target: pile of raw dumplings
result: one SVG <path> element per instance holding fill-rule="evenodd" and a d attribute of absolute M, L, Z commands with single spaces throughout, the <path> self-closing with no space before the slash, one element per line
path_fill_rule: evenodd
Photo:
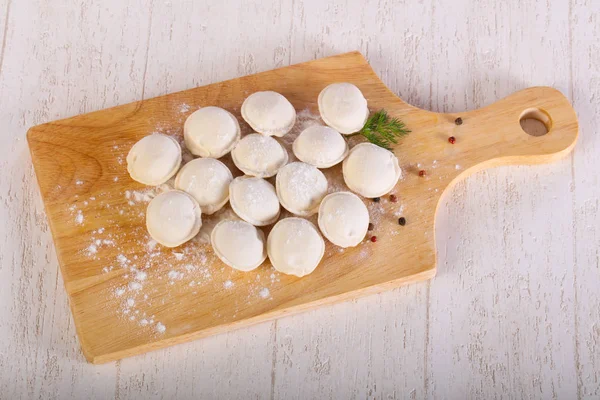
<path fill-rule="evenodd" d="M 229 203 L 239 219 L 221 221 L 212 229 L 211 242 L 216 255 L 226 264 L 238 270 L 249 271 L 261 265 L 268 256 L 274 268 L 283 273 L 301 277 L 314 271 L 324 255 L 325 243 L 316 226 L 305 218 L 318 213 L 318 224 L 321 232 L 333 244 L 343 247 L 355 247 L 365 238 L 369 223 L 369 213 L 363 201 L 352 192 L 338 192 L 327 195 L 328 181 L 320 169 L 329 168 L 343 161 L 343 177 L 348 188 L 366 198 L 380 197 L 393 189 L 401 175 L 397 158 L 389 151 L 370 143 L 361 143 L 349 150 L 347 140 L 342 136 L 361 131 L 369 115 L 366 98 L 354 84 L 336 83 L 323 88 L 318 98 L 319 113 L 327 126 L 313 125 L 302 131 L 293 143 L 293 154 L 301 161 L 288 163 L 288 153 L 276 138 L 288 134 L 296 122 L 296 110 L 285 97 L 273 91 L 256 92 L 246 98 L 241 107 L 241 115 L 255 132 L 242 138 L 238 121 L 235 116 L 222 108 L 210 106 L 199 109 L 188 117 L 184 126 L 184 144 L 196 158 L 181 167 L 182 153 L 179 143 L 169 135 L 155 134 L 144 137 L 132 147 L 127 157 L 128 171 L 133 179 L 146 185 L 160 185 L 175 176 L 175 189 L 156 196 L 147 206 L 146 223 L 149 234 L 159 243 L 168 247 L 179 246 L 197 235 L 202 225 L 202 214 L 212 215 Z M 229 168 L 218 159 L 231 152 L 234 165 L 246 175 L 234 178 Z M 281 206 L 296 216 L 279 220 Z M 275 224 L 267 238 L 259 227 Z M 275 176 L 275 186 L 265 179 Z"/>

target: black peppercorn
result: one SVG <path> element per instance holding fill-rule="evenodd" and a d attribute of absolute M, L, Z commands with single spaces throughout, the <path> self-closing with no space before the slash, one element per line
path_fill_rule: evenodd
<path fill-rule="evenodd" d="M 459 117 L 455 119 L 455 124 L 458 125 L 462 125 L 463 121 L 461 117 Z"/>
<path fill-rule="evenodd" d="M 373 223 L 369 223 L 368 226 L 368 231 L 372 231 L 374 229 L 374 225 Z"/>
<path fill-rule="evenodd" d="M 398 220 L 398 224 L 402 226 L 404 226 L 406 223 L 406 219 L 404 217 L 400 217 Z"/>

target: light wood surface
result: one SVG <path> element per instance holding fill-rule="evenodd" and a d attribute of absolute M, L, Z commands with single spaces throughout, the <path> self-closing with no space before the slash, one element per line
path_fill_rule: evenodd
<path fill-rule="evenodd" d="M 255 398 L 597 398 L 600 394 L 598 266 L 600 181 L 596 177 L 600 160 L 598 82 L 599 3 L 590 0 L 556 1 L 448 1 L 397 2 L 367 1 L 363 3 L 297 0 L 292 3 L 266 1 L 263 8 L 228 2 L 147 1 L 63 2 L 0 0 L 0 116 L 3 128 L 0 138 L 3 172 L 0 179 L 0 392 L 7 398 L 116 398 L 120 399 Z M 459 112 L 483 107 L 524 88 L 538 85 L 557 87 L 575 105 L 581 132 L 571 157 L 538 166 L 511 166 L 484 170 L 457 183 L 440 205 L 436 222 L 438 272 L 432 280 L 333 305 L 103 365 L 88 364 L 81 353 L 24 134 L 31 126 L 58 119 L 359 48 L 391 90 L 409 103 L 436 112 Z"/>
<path fill-rule="evenodd" d="M 544 87 L 526 89 L 482 109 L 463 113 L 442 114 L 421 110 L 400 100 L 380 81 L 360 53 L 352 52 L 244 77 L 33 127 L 27 135 L 40 188 L 44 201 L 75 323 L 84 353 L 90 362 L 101 363 L 313 308 L 318 306 L 381 291 L 434 276 L 436 268 L 434 234 L 435 213 L 440 198 L 457 179 L 488 167 L 506 164 L 532 164 L 555 160 L 567 154 L 574 147 L 578 132 L 577 117 L 567 99 L 555 89 Z M 278 274 L 267 261 L 258 269 L 245 273 L 235 273 L 214 256 L 202 264 L 211 276 L 210 282 L 193 283 L 163 279 L 167 272 L 185 268 L 191 262 L 182 256 L 178 259 L 166 248 L 148 256 L 145 228 L 145 204 L 123 213 L 124 194 L 142 186 L 127 177 L 124 161 L 132 144 L 160 127 L 182 141 L 182 122 L 189 113 L 201 107 L 215 105 L 233 111 L 241 122 L 239 107 L 247 95 L 256 91 L 273 90 L 286 96 L 297 109 L 317 115 L 316 99 L 323 88 L 334 82 L 350 82 L 360 87 L 372 110 L 386 109 L 390 115 L 401 119 L 412 132 L 394 148 L 404 175 L 393 191 L 401 200 L 402 214 L 409 222 L 404 228 L 398 225 L 398 205 L 384 196 L 380 202 L 384 211 L 372 233 L 377 236 L 377 243 L 371 243 L 367 237 L 361 245 L 342 251 L 328 243 L 326 255 L 316 271 L 302 279 Z M 133 309 L 140 296 L 128 293 L 129 298 L 113 295 L 118 288 L 131 288 L 131 268 L 137 258 L 144 265 L 135 268 L 149 274 L 144 286 L 152 298 L 150 303 Z M 132 301 L 131 310 L 142 311 L 169 328 L 157 333 L 155 324 L 130 323 L 142 317 L 119 313 L 122 301 Z M 85 252 L 99 230 L 106 231 L 116 245 L 108 251 L 94 249 L 94 258 L 86 257 Z M 526 133 L 519 122 L 524 119 L 542 121 L 548 130 L 547 135 L 535 136 Z M 269 296 L 252 296 L 263 276 L 275 273 L 278 279 L 268 286 Z M 209 245 L 191 242 L 177 249 L 182 255 L 206 251 Z M 330 184 L 341 179 L 340 165 L 326 171 Z M 132 263 L 114 268 L 120 257 Z M 78 221 L 69 210 L 76 210 L 83 218 Z"/>

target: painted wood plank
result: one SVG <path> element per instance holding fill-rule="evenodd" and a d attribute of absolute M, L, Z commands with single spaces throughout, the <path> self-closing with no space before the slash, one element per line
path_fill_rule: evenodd
<path fill-rule="evenodd" d="M 62 7 L 43 1 L 11 1 L 0 78 L 0 103 L 3 130 L 0 149 L 3 173 L 0 177 L 2 225 L 0 229 L 0 252 L 2 259 L 0 270 L 0 307 L 2 311 L 0 343 L 0 392 L 8 398 L 105 398 L 114 396 L 116 372 L 114 364 L 96 368 L 85 363 L 77 341 L 56 259 L 24 138 L 26 130 L 32 125 L 137 99 L 141 94 L 148 26 L 145 1 L 133 1 L 101 3 L 85 2 L 79 7 Z"/>
<path fill-rule="evenodd" d="M 447 199 L 438 220 L 437 240 L 443 246 L 439 249 L 440 261 L 438 276 L 432 281 L 430 295 L 427 398 L 573 398 L 576 394 L 576 372 L 574 362 L 574 301 L 572 257 L 573 242 L 570 158 L 552 165 L 523 168 L 501 168 L 480 173 L 461 183 Z M 531 85 L 544 84 L 557 87 L 569 96 L 570 76 L 569 10 L 567 2 L 486 2 L 475 8 L 466 3 L 437 4 L 434 15 L 437 42 L 431 58 L 435 72 L 432 84 L 432 109 L 437 110 L 455 110 L 480 107 L 511 91 Z"/>
<path fill-rule="evenodd" d="M 428 288 L 427 283 L 413 285 L 348 303 L 325 308 L 302 315 L 282 319 L 277 322 L 276 359 L 274 374 L 274 398 L 288 399 L 309 398 L 424 398 L 425 352 L 427 336 L 426 304 Z M 294 7 L 293 30 L 291 44 L 291 62 L 357 49 L 366 56 L 374 70 L 391 89 L 409 103 L 426 108 L 429 102 L 430 60 L 428 56 L 433 43 L 433 33 L 430 18 L 406 18 L 407 15 L 427 15 L 433 8 L 432 2 L 391 2 L 367 1 L 362 6 L 363 14 L 355 12 L 354 2 L 320 1 L 296 1 Z"/>
<path fill-rule="evenodd" d="M 220 1 L 203 2 L 154 2 L 148 61 L 144 93 L 148 98 L 270 69 L 290 64 L 287 49 L 291 8 L 276 1 L 262 4 L 260 9 L 250 3 L 236 6 Z M 135 398 L 143 393 L 150 398 L 206 398 L 257 399 L 269 398 L 271 392 L 275 322 L 270 322 L 163 350 L 119 362 L 120 376 L 116 384 L 120 398 Z M 211 18 L 217 14 L 221 18 Z"/>
<path fill-rule="evenodd" d="M 464 380 L 451 384 L 448 375 L 459 369 L 473 388 L 492 381 L 491 397 L 502 386 L 505 398 L 518 391 L 536 397 L 551 384 L 566 389 L 572 373 L 558 383 L 555 368 L 538 377 L 530 371 L 544 364 L 547 353 L 555 363 L 572 348 L 554 336 L 576 336 L 571 328 L 558 335 L 559 320 L 570 307 L 577 310 L 579 394 L 584 398 L 598 397 L 598 299 L 596 294 L 598 233 L 596 160 L 600 145 L 596 139 L 597 113 L 597 11 L 595 1 L 574 0 L 570 25 L 564 22 L 566 2 L 531 2 L 524 4 L 485 1 L 467 10 L 431 20 L 431 9 L 439 13 L 467 2 L 426 1 L 412 13 L 400 13 L 388 0 L 369 4 L 394 18 L 362 18 L 370 13 L 348 3 L 326 9 L 323 17 L 305 12 L 316 8 L 310 0 L 294 1 L 294 27 L 282 23 L 289 14 L 265 19 L 267 11 L 246 8 L 246 14 L 231 12 L 246 27 L 265 21 L 276 26 L 269 35 L 282 44 L 277 53 L 246 36 L 244 30 L 221 33 L 219 23 L 196 25 L 205 34 L 192 43 L 174 44 L 176 56 L 186 52 L 198 60 L 215 58 L 210 75 L 200 70 L 181 81 L 180 59 L 157 54 L 153 61 L 172 71 L 173 86 L 147 87 L 155 95 L 204 83 L 205 76 L 216 79 L 223 65 L 233 64 L 220 79 L 242 75 L 249 71 L 270 69 L 269 59 L 282 65 L 356 48 L 358 42 L 380 75 L 401 97 L 419 106 L 456 111 L 485 104 L 532 83 L 553 84 L 568 94 L 565 66 L 573 55 L 573 98 L 583 125 L 574 160 L 574 200 L 575 229 L 560 236 L 531 238 L 532 230 L 560 232 L 570 224 L 568 200 L 555 202 L 563 185 L 548 185 L 548 179 L 564 180 L 563 165 L 504 169 L 478 175 L 455 188 L 450 208 L 439 222 L 450 227 L 444 232 L 453 237 L 447 248 L 440 250 L 440 272 L 450 274 L 445 289 L 455 291 L 463 285 L 468 289 L 452 296 L 457 307 L 486 298 L 501 310 L 493 317 L 464 315 L 481 308 L 474 305 L 449 315 L 437 314 L 426 338 L 433 344 L 419 346 L 416 337 L 428 327 L 408 334 L 406 358 L 430 352 L 424 368 L 436 373 L 426 373 L 430 397 L 452 396 L 439 388 L 459 389 Z M 0 117 L 4 129 L 0 137 L 3 174 L 0 178 L 0 218 L 9 222 L 0 228 L 0 390 L 9 398 L 30 398 L 44 392 L 47 398 L 161 397 L 167 385 L 180 385 L 175 393 L 227 393 L 214 388 L 229 384 L 222 371 L 232 371 L 241 383 L 250 379 L 236 353 L 248 332 L 233 333 L 227 340 L 215 337 L 165 351 L 161 370 L 142 375 L 158 361 L 150 355 L 133 359 L 131 364 L 84 367 L 70 318 L 52 247 L 24 143 L 24 131 L 33 124 L 139 98 L 145 60 L 136 52 L 149 20 L 150 4 L 130 1 L 127 15 L 119 14 L 121 1 L 105 1 L 100 8 L 85 0 L 83 10 L 71 4 L 61 8 L 62 14 L 52 13 L 44 2 L 12 0 L 4 61 L 11 75 L 0 69 Z M 327 331 L 341 338 L 347 324 L 355 327 L 353 344 L 363 340 L 370 329 L 401 321 L 413 311 L 427 310 L 426 290 L 415 286 L 332 307 L 308 321 L 301 316 L 289 318 L 308 324 L 319 320 Z M 393 348 L 367 366 L 352 364 L 351 351 L 338 342 L 319 348 L 324 355 L 346 352 L 331 359 L 347 363 L 340 372 L 390 389 L 398 381 L 410 381 L 409 374 Z M 572 233 L 578 238 L 574 246 L 577 304 L 543 300 L 544 293 L 562 293 L 555 271 L 531 281 L 532 268 L 558 258 L 557 265 L 569 267 L 561 250 L 573 246 Z M 298 360 L 298 379 L 278 374 L 273 393 L 294 393 L 284 387 L 288 381 L 326 387 L 341 381 L 305 371 Z M 524 252 L 528 258 L 506 278 L 504 266 L 519 261 L 505 253 L 521 247 L 520 236 L 535 249 L 543 239 L 557 247 L 545 257 Z M 316 359 L 315 342 L 335 342 L 313 330 L 311 336 L 289 322 L 284 326 L 299 346 L 311 346 L 311 352 L 295 353 L 300 360 Z M 75 75 L 92 68 L 78 65 L 98 57 L 135 63 L 95 76 L 98 83 Z M 553 340 L 546 334 L 535 344 L 528 321 L 541 316 L 552 325 Z M 463 331 L 480 334 L 481 339 L 445 344 L 452 329 L 449 319 Z M 180 30 L 181 14 L 163 17 L 155 12 L 153 19 Z M 382 22 L 379 33 L 372 33 L 362 45 L 357 29 Z M 530 209 L 542 204 L 566 211 L 540 215 Z M 472 362 L 452 355 L 466 345 L 471 343 Z M 204 365 L 193 364 L 206 345 L 213 360 Z M 431 294 L 431 311 L 445 301 L 443 290 Z M 503 197 L 506 192 L 530 203 L 517 207 Z M 499 353 L 519 356 L 501 365 L 491 357 Z M 568 41 L 570 28 L 574 47 L 554 46 L 558 37 Z M 529 386 L 516 382 L 518 373 L 537 379 Z M 262 326 L 251 329 L 258 341 L 267 340 Z M 243 354 L 261 355 L 261 347 L 250 344 Z M 363 328 L 360 322 L 369 316 L 373 310 L 378 320 Z M 524 294 L 509 287 L 508 278 L 516 277 Z M 97 46 L 88 48 L 78 36 L 84 32 Z M 504 315 L 518 306 L 525 320 Z M 195 378 L 209 380 L 199 390 L 186 388 L 196 383 Z M 534 312 L 532 305 L 538 300 L 551 308 Z M 70 24 L 81 12 L 87 19 L 85 24 Z M 368 359 L 369 350 L 358 348 L 361 360 Z M 25 246 L 22 236 L 33 237 L 33 247 Z M 0 1 L 0 29 L 4 11 L 7 1 Z M 495 197 L 481 205 L 481 192 Z M 76 47 L 60 48 L 67 40 L 79 43 Z M 282 369 L 285 358 L 277 358 L 276 372 Z M 260 369 L 260 382 L 273 371 Z M 221 347 L 228 345 L 225 358 L 217 356 Z M 494 255 L 509 259 L 488 264 Z M 481 365 L 482 371 L 463 368 L 472 364 Z M 495 295 L 484 296 L 483 291 L 496 288 Z M 484 206 L 496 211 L 492 214 L 478 210 Z M 329 324 L 327 316 L 333 314 L 336 326 Z M 429 70 L 439 77 L 435 82 L 428 76 Z M 489 250 L 496 243 L 504 252 Z M 383 386 L 382 372 L 391 379 Z M 444 46 L 430 46 L 449 38 Z M 464 251 L 470 236 L 471 252 Z M 532 283 L 541 286 L 529 294 Z M 238 40 L 245 45 L 231 50 Z M 519 335 L 502 337 L 502 331 Z M 229 393 L 240 394 L 237 385 Z M 568 277 L 563 285 L 569 294 Z M 425 388 L 416 388 L 420 398 Z M 210 10 L 227 11 L 213 5 Z M 279 357 L 284 350 L 274 347 Z M 492 233 L 502 234 L 501 242 Z M 441 287 L 442 274 L 435 284 Z M 529 221 L 529 231 L 521 219 Z M 569 389 L 564 397 L 574 397 Z M 501 372 L 506 365 L 512 372 Z M 505 224 L 508 238 L 504 244 Z"/>
<path fill-rule="evenodd" d="M 575 245 L 574 250 L 576 309 L 575 337 L 576 341 L 576 358 L 578 374 L 578 398 L 591 399 L 600 397 L 600 242 L 600 179 L 598 175 L 600 168 L 600 138 L 599 134 L 600 118 L 600 30 L 600 3 L 593 1 L 576 0 L 572 2 L 571 20 L 572 32 L 572 49 L 573 103 L 579 115 L 580 125 L 580 137 L 573 159 L 574 223 Z"/>

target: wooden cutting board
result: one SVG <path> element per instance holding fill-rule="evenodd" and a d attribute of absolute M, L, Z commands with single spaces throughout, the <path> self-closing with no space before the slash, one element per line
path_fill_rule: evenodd
<path fill-rule="evenodd" d="M 575 110 L 560 92 L 547 86 L 525 89 L 484 108 L 463 113 L 441 114 L 414 108 L 397 97 L 378 78 L 361 54 L 353 52 L 278 69 L 36 126 L 28 131 L 28 140 L 73 316 L 84 354 L 90 362 L 101 363 L 303 311 L 322 305 L 381 291 L 435 276 L 436 268 L 434 221 L 440 198 L 455 181 L 478 170 L 499 165 L 550 162 L 567 154 L 573 148 L 579 131 Z M 375 227 L 376 243 L 367 240 L 355 248 L 342 250 L 328 243 L 324 259 L 313 274 L 300 279 L 276 273 L 267 261 L 256 270 L 245 274 L 224 266 L 214 255 L 209 245 L 198 239 L 175 249 L 165 249 L 149 240 L 144 223 L 145 206 L 157 190 L 147 188 L 129 179 L 124 160 L 133 143 L 154 131 L 169 133 L 181 139 L 183 120 L 199 106 L 216 105 L 234 112 L 246 133 L 250 131 L 239 115 L 239 106 L 251 92 L 273 89 L 287 97 L 299 112 L 299 124 L 318 122 L 317 95 L 328 84 L 341 81 L 354 83 L 362 90 L 372 110 L 386 109 L 391 115 L 401 118 L 413 133 L 402 139 L 395 150 L 405 175 L 394 190 L 399 202 L 383 197 L 379 203 L 365 200 Z M 524 132 L 519 122 L 524 118 L 541 120 L 550 132 L 535 137 Z M 344 189 L 339 166 L 326 171 L 333 191 Z M 398 225 L 398 217 L 406 217 L 406 226 Z M 457 141 L 452 145 L 448 140 L 452 135 Z M 211 218 L 205 218 L 206 227 L 211 224 Z"/>

